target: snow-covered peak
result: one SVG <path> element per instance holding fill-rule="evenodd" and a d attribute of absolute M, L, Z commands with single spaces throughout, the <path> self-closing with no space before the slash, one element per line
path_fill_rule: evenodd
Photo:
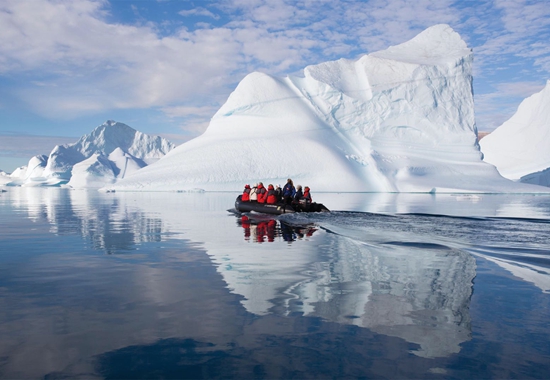
<path fill-rule="evenodd" d="M 95 153 L 100 153 L 107 156 L 117 148 L 119 148 L 141 159 L 152 158 L 159 158 L 163 156 L 176 146 L 170 142 L 158 136 L 150 136 L 137 131 L 125 124 L 111 120 L 109 120 L 97 127 L 89 134 L 82 136 L 75 144 L 69 144 L 70 147 L 82 153 L 85 157 L 89 157 Z"/>
<path fill-rule="evenodd" d="M 176 146 L 167 140 L 158 136 L 152 136 L 139 132 L 125 124 L 109 120 L 96 128 L 89 134 L 83 136 L 75 143 L 55 146 L 48 157 L 44 156 L 34 156 L 29 162 L 28 166 L 20 168 L 11 175 L 11 185 L 32 186 L 58 186 L 70 182 L 72 187 L 98 187 L 110 184 L 158 160 Z"/>
<path fill-rule="evenodd" d="M 398 61 L 432 65 L 435 63 L 453 62 L 457 59 L 468 56 L 473 52 L 467 46 L 465 42 L 449 25 L 443 24 L 439 24 L 431 27 L 425 30 L 412 39 L 406 42 L 372 54 L 371 55 L 375 57 Z"/>

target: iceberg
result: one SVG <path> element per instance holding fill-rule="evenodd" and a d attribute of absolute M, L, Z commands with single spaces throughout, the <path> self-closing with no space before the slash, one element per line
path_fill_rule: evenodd
<path fill-rule="evenodd" d="M 458 34 L 448 25 L 437 25 L 427 29 L 408 42 L 352 60 L 342 59 L 305 67 L 302 76 L 276 77 L 255 71 L 245 77 L 213 117 L 206 131 L 200 136 L 179 146 L 157 162 L 116 183 L 112 189 L 132 191 L 159 191 L 201 188 L 207 191 L 240 191 L 245 183 L 263 182 L 277 184 L 292 178 L 295 183 L 309 186 L 316 191 L 389 192 L 547 192 L 543 187 L 518 184 L 502 177 L 494 166 L 483 161 L 478 142 L 474 116 L 472 84 L 472 52 Z"/>
<path fill-rule="evenodd" d="M 95 153 L 87 159 L 76 164 L 72 168 L 72 173 L 68 186 L 75 188 L 100 188 L 115 183 L 117 179 L 126 178 L 124 177 L 148 165 L 144 161 L 125 152 L 120 148 L 116 148 L 112 153 L 107 156 Z"/>
<path fill-rule="evenodd" d="M 550 79 L 543 90 L 527 98 L 520 104 L 516 113 L 508 120 L 480 141 L 481 149 L 484 155 L 484 160 L 496 166 L 501 175 L 511 180 L 524 183 L 528 183 L 550 187 Z"/>
<path fill-rule="evenodd" d="M 48 157 L 44 155 L 36 155 L 30 159 L 27 166 L 23 166 L 19 167 L 13 171 L 10 175 L 5 175 L 9 179 L 4 183 L 9 185 L 25 183 L 26 182 L 33 183 L 34 180 L 40 181 L 44 181 L 44 171 L 47 163 Z"/>
<path fill-rule="evenodd" d="M 11 180 L 10 174 L 9 174 L 2 170 L 0 170 L 0 186 L 2 186 L 12 181 Z"/>
<path fill-rule="evenodd" d="M 158 160 L 176 146 L 167 140 L 158 136 L 150 136 L 137 131 L 125 124 L 110 120 L 95 128 L 90 134 L 82 136 L 76 143 L 55 146 L 48 157 L 43 155 L 37 156 L 30 159 L 28 166 L 16 169 L 10 176 L 11 181 L 6 185 L 17 186 L 57 186 L 66 184 L 75 188 L 99 188 L 112 184 L 117 180 L 126 176 Z"/>

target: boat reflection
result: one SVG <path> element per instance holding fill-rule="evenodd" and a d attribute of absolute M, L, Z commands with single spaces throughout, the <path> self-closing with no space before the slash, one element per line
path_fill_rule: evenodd
<path fill-rule="evenodd" d="M 318 230 L 315 226 L 292 226 L 278 220 L 268 217 L 261 217 L 253 218 L 247 215 L 241 215 L 237 220 L 237 224 L 244 229 L 244 240 L 255 243 L 274 242 L 277 240 L 281 240 L 289 242 L 308 238 L 312 236 L 314 232 Z"/>

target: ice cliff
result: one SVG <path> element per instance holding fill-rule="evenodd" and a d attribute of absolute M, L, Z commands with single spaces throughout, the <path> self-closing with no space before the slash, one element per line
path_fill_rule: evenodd
<path fill-rule="evenodd" d="M 472 53 L 460 36 L 447 25 L 436 25 L 426 30 L 408 42 L 352 60 L 343 59 L 306 67 L 302 76 L 274 77 L 257 71 L 245 77 L 212 119 L 204 134 L 178 147 L 156 163 L 117 183 L 114 188 L 120 190 L 180 190 L 198 188 L 209 190 L 240 190 L 245 183 L 261 181 L 265 183 L 284 183 L 289 176 L 297 183 L 310 186 L 317 191 L 434 192 L 491 192 L 538 191 L 536 187 L 516 184 L 501 177 L 493 166 L 482 161 L 475 127 L 472 87 Z"/>
<path fill-rule="evenodd" d="M 68 183 L 69 186 L 77 188 L 98 188 L 109 185 L 126 176 L 158 160 L 175 147 L 171 142 L 158 136 L 150 136 L 137 131 L 125 124 L 110 120 L 94 129 L 90 134 L 82 136 L 76 143 L 55 146 L 49 156 L 39 155 L 30 159 L 28 166 L 19 168 L 11 174 L 8 185 L 35 186 L 56 186 Z"/>
<path fill-rule="evenodd" d="M 508 120 L 479 142 L 484 156 L 484 160 L 496 166 L 503 177 L 516 181 L 546 186 L 550 186 L 550 81 L 547 81 L 545 88 L 541 91 L 527 98 L 520 104 L 516 113 Z"/>

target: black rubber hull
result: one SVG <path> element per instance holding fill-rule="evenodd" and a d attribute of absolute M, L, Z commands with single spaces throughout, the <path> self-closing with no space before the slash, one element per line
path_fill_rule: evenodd
<path fill-rule="evenodd" d="M 292 205 L 278 204 L 264 204 L 256 202 L 245 202 L 241 201 L 241 196 L 238 196 L 235 202 L 235 209 L 240 212 L 249 212 L 253 211 L 268 214 L 279 215 L 287 213 L 304 212 L 327 212 L 329 211 L 323 204 L 313 203 L 307 205 L 297 204 Z"/>

